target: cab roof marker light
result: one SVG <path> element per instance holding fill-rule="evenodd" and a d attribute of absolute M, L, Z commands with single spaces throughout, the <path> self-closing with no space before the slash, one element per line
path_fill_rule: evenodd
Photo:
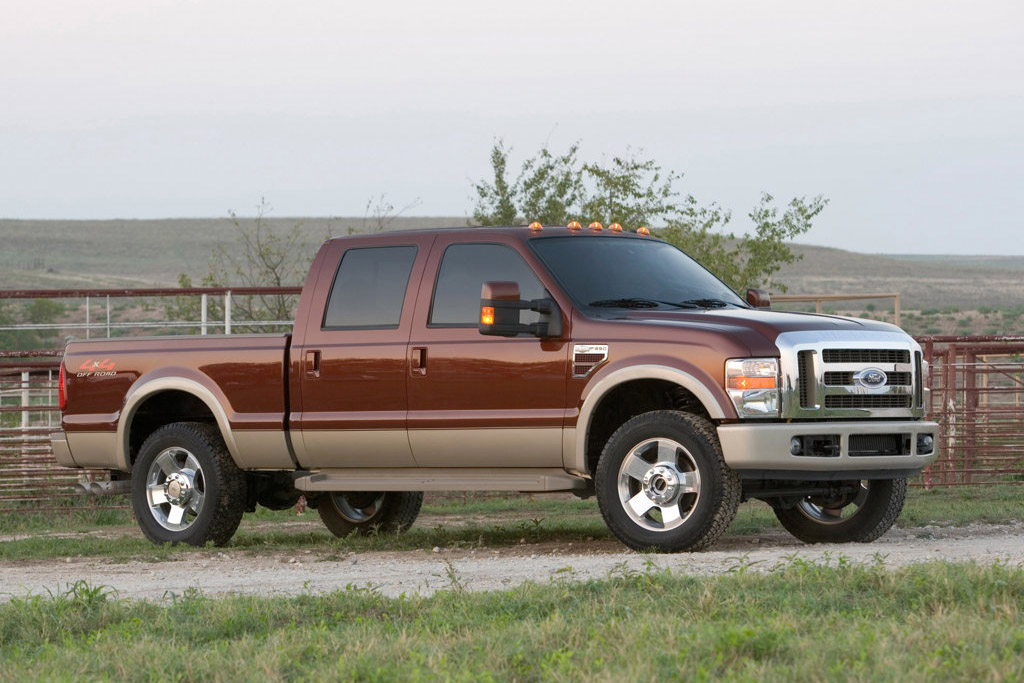
<path fill-rule="evenodd" d="M 581 224 L 577 221 L 571 221 L 566 227 L 571 231 L 577 231 L 582 229 Z"/>
<path fill-rule="evenodd" d="M 650 236 L 650 230 L 645 226 L 640 226 L 636 231 L 637 234 L 646 236 Z"/>
<path fill-rule="evenodd" d="M 613 232 L 623 232 L 623 230 L 622 226 L 618 223 L 613 223 L 609 226 L 609 230 Z"/>
<path fill-rule="evenodd" d="M 593 221 L 588 227 L 595 232 L 600 231 L 604 228 L 603 227 L 601 223 L 597 221 Z"/>
<path fill-rule="evenodd" d="M 540 222 L 534 221 L 528 226 L 531 231 L 535 232 L 539 232 L 544 228 Z"/>

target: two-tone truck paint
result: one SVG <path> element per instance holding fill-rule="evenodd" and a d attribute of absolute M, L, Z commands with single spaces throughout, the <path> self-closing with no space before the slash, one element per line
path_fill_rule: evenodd
<path fill-rule="evenodd" d="M 290 507 L 302 493 L 335 535 L 400 530 L 414 523 L 425 490 L 571 491 L 581 496 L 595 495 L 609 528 L 629 547 L 671 551 L 705 549 L 726 529 L 742 499 L 759 498 L 771 505 L 784 527 L 805 542 L 873 541 L 890 527 L 903 506 L 907 480 L 935 459 L 936 423 L 926 421 L 927 369 L 915 340 L 889 324 L 829 316 L 774 312 L 764 307 L 766 295 L 751 289 L 745 301 L 673 245 L 636 233 L 535 227 L 434 230 L 336 238 L 323 244 L 306 279 L 292 334 L 110 339 L 69 343 L 62 370 L 63 431 L 52 438 L 57 461 L 69 467 L 109 468 L 115 479 L 128 480 L 140 528 L 153 542 L 227 543 L 246 509 Z"/>

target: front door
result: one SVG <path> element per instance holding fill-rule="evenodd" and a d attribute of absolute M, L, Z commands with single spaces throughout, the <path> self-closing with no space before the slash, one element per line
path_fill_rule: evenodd
<path fill-rule="evenodd" d="M 409 437 L 416 463 L 422 467 L 561 467 L 568 354 L 568 325 L 563 325 L 565 339 L 543 340 L 528 335 L 511 338 L 483 336 L 478 331 L 481 284 L 486 281 L 516 281 L 523 299 L 547 297 L 547 290 L 535 271 L 505 238 L 493 237 L 485 242 L 465 234 L 438 236 L 425 272 L 436 275 L 432 281 L 425 279 L 419 293 L 409 348 Z M 523 322 L 532 322 L 524 315 Z"/>

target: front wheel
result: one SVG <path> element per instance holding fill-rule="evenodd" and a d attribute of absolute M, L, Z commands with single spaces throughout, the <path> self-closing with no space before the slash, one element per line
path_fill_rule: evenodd
<path fill-rule="evenodd" d="M 243 514 L 246 501 L 246 482 L 244 473 L 234 463 L 217 428 L 204 423 L 174 423 L 157 429 L 143 442 L 132 472 L 132 506 L 139 525 L 145 536 L 155 543 L 185 543 L 198 546 L 211 542 L 216 545 L 225 545 L 236 531 Z"/>
<path fill-rule="evenodd" d="M 794 536 L 805 543 L 828 543 L 871 542 L 883 535 L 894 523 L 903 508 L 907 491 L 907 479 L 871 480 L 852 482 L 847 492 L 832 496 L 813 496 L 802 499 L 795 506 L 787 508 L 775 508 L 775 514 L 782 526 Z"/>
<path fill-rule="evenodd" d="M 317 509 L 324 524 L 335 536 L 343 538 L 353 533 L 360 535 L 368 535 L 372 533 L 399 533 L 411 527 L 419 513 L 423 499 L 423 492 L 329 492 L 318 498 Z"/>
<path fill-rule="evenodd" d="M 600 510 L 610 530 L 628 547 L 639 550 L 652 549 L 662 552 L 673 552 L 701 550 L 713 544 L 733 520 L 740 500 L 741 486 L 738 476 L 726 466 L 713 425 L 705 419 L 679 411 L 652 411 L 635 417 L 624 424 L 611 436 L 600 457 L 595 475 L 595 484 Z"/>

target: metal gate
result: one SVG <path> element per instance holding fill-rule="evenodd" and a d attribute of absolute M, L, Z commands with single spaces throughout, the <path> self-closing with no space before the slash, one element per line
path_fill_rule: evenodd
<path fill-rule="evenodd" d="M 1024 481 L 1024 337 L 1014 336 L 961 337 L 951 336 L 920 337 L 926 360 L 931 364 L 932 418 L 940 423 L 940 458 L 921 476 L 921 484 L 928 486 L 1020 482 Z"/>

